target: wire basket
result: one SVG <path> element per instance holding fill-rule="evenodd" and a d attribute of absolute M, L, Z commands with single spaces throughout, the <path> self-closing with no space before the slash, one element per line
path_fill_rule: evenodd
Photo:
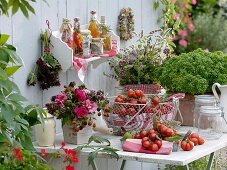
<path fill-rule="evenodd" d="M 110 106 L 112 109 L 112 113 L 108 116 L 110 117 L 103 117 L 106 122 L 106 123 L 109 128 L 113 128 L 113 133 L 116 135 L 121 135 L 126 132 L 129 131 L 145 129 L 149 129 L 153 128 L 153 124 L 152 121 L 154 112 L 155 114 L 163 120 L 167 120 L 170 121 L 174 120 L 175 117 L 177 113 L 179 104 L 179 100 L 178 99 L 174 99 L 171 101 L 161 103 L 156 107 L 151 104 L 151 101 L 149 101 L 145 104 L 140 104 L 122 103 L 116 102 L 114 101 L 115 97 L 111 97 L 110 100 Z"/>

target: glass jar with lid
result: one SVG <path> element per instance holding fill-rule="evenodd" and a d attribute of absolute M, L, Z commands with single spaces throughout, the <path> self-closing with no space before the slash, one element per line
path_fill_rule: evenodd
<path fill-rule="evenodd" d="M 201 106 L 199 110 L 198 127 L 198 132 L 201 137 L 206 139 L 208 140 L 217 139 L 221 137 L 222 133 L 222 125 L 223 121 L 224 121 L 222 116 L 223 114 L 223 112 L 221 108 L 216 106 Z"/>
<path fill-rule="evenodd" d="M 195 97 L 195 105 L 194 109 L 193 122 L 193 126 L 194 128 L 198 127 L 198 118 L 199 114 L 198 113 L 201 106 L 216 106 L 217 104 L 216 98 L 214 96 L 208 95 L 198 95 L 196 96 Z"/>

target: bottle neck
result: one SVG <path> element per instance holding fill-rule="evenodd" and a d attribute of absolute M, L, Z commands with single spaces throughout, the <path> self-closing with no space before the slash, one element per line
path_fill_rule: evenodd
<path fill-rule="evenodd" d="M 74 30 L 76 31 L 80 31 L 80 23 L 79 22 L 75 22 L 74 25 Z"/>
<path fill-rule="evenodd" d="M 91 14 L 91 21 L 97 21 L 97 15 L 95 14 Z"/>

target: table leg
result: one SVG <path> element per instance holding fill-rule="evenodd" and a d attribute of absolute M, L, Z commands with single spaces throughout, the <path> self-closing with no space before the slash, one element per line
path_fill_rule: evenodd
<path fill-rule="evenodd" d="M 209 162 L 208 162 L 206 170 L 211 170 L 213 162 L 214 157 L 214 153 L 213 151 L 210 155 Z"/>
<path fill-rule="evenodd" d="M 185 165 L 185 170 L 189 170 L 189 166 L 187 165 Z"/>
<path fill-rule="evenodd" d="M 97 166 L 95 162 L 95 160 L 93 160 L 92 162 L 91 160 L 91 165 L 93 170 L 98 170 Z"/>
<path fill-rule="evenodd" d="M 126 160 L 123 160 L 121 166 L 120 170 L 123 170 L 125 166 Z"/>

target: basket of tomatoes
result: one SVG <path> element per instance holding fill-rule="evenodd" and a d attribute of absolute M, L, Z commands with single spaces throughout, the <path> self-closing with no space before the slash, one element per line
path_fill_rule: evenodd
<path fill-rule="evenodd" d="M 175 117 L 177 112 L 178 104 L 178 99 L 173 99 L 169 100 L 166 98 L 161 96 L 145 95 L 142 90 L 130 90 L 125 94 L 124 94 L 109 98 L 110 104 L 109 102 L 109 107 L 111 111 L 110 114 L 104 113 L 104 118 L 109 128 L 113 128 L 114 135 L 122 135 L 125 131 L 129 131 L 143 129 L 148 129 L 153 127 L 152 116 L 155 114 L 163 120 L 167 120 L 172 121 Z"/>

